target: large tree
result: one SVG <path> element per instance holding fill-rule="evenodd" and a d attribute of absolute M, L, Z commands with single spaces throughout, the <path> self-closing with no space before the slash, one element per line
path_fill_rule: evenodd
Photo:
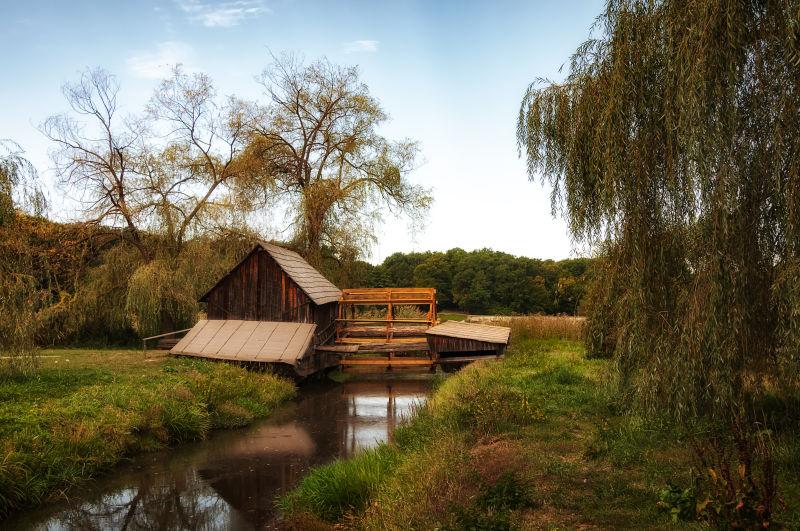
<path fill-rule="evenodd" d="M 518 140 L 532 179 L 540 175 L 553 186 L 554 207 L 563 209 L 575 238 L 595 242 L 612 239 L 614 252 L 607 265 L 621 285 L 613 304 L 620 327 L 615 353 L 623 387 L 654 410 L 666 406 L 685 416 L 707 411 L 728 415 L 768 388 L 782 384 L 796 387 L 800 356 L 800 87 L 800 1 L 672 0 L 653 1 L 610 0 L 595 29 L 596 35 L 577 50 L 563 83 L 537 82 L 530 86 L 523 99 L 518 122 Z"/>
<path fill-rule="evenodd" d="M 254 184 L 275 190 L 278 199 L 292 217 L 295 243 L 311 263 L 320 265 L 323 248 L 337 250 L 354 248 L 363 252 L 371 242 L 375 222 L 385 210 L 408 214 L 413 221 L 418 221 L 428 208 L 431 200 L 428 190 L 411 183 L 407 175 L 414 167 L 418 153 L 417 143 L 409 140 L 389 141 L 377 131 L 388 116 L 360 79 L 356 68 L 341 67 L 322 59 L 306 65 L 293 56 L 283 56 L 264 72 L 261 79 L 269 101 L 259 109 L 248 150 L 262 162 L 260 176 L 267 179 L 265 184 L 254 178 Z"/>
<path fill-rule="evenodd" d="M 82 205 L 84 221 L 96 228 L 92 233 L 95 237 L 103 233 L 135 248 L 139 259 L 129 269 L 126 307 L 133 326 L 142 334 L 156 333 L 162 329 L 193 322 L 197 309 L 196 292 L 208 286 L 210 278 L 218 275 L 220 265 L 208 260 L 207 235 L 224 231 L 251 209 L 247 194 L 238 194 L 236 180 L 251 170 L 242 155 L 247 127 L 248 106 L 232 97 L 220 101 L 210 79 L 202 74 L 188 74 L 176 67 L 171 76 L 158 85 L 145 111 L 135 115 L 121 116 L 118 99 L 120 87 L 114 76 L 101 69 L 86 71 L 77 83 L 65 85 L 63 91 L 71 109 L 70 113 L 51 116 L 41 128 L 56 145 L 54 159 L 64 187 L 70 193 L 76 193 Z"/>
<path fill-rule="evenodd" d="M 114 233 L 136 247 L 146 262 L 162 253 L 176 255 L 189 238 L 236 209 L 233 181 L 246 170 L 240 155 L 243 146 L 245 126 L 245 105 L 232 97 L 219 104 L 212 81 L 204 74 L 186 74 L 177 66 L 172 75 L 157 87 L 145 112 L 130 116 L 121 116 L 118 104 L 119 84 L 114 76 L 101 69 L 86 71 L 77 83 L 63 85 L 63 92 L 73 112 L 50 116 L 41 129 L 56 145 L 54 159 L 65 189 L 78 194 L 86 221 L 93 224 L 120 229 Z M 144 242 L 147 234 L 159 235 L 158 241 Z"/>

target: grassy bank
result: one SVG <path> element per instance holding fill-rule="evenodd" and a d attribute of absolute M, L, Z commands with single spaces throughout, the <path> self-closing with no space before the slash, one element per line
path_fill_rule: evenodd
<path fill-rule="evenodd" d="M 291 494 L 278 501 L 290 524 L 299 529 L 324 528 L 333 523 L 364 529 L 521 529 L 590 527 L 609 528 L 647 528 L 673 526 L 670 514 L 658 508 L 659 496 L 670 483 L 687 487 L 691 482 L 692 451 L 667 421 L 621 414 L 620 408 L 604 389 L 608 361 L 585 359 L 580 342 L 519 338 L 504 361 L 476 363 L 445 381 L 410 423 L 396 432 L 394 443 L 317 469 L 307 476 Z M 796 524 L 797 492 L 788 484 L 785 493 L 788 509 L 777 516 L 786 524 Z M 797 477 L 784 479 L 796 485 Z"/>
<path fill-rule="evenodd" d="M 42 352 L 41 367 L 30 375 L 0 375 L 0 518 L 11 511 L 61 496 L 71 487 L 109 468 L 125 456 L 205 437 L 211 429 L 241 426 L 270 413 L 276 405 L 292 396 L 295 386 L 270 374 L 259 374 L 223 364 L 187 359 L 175 359 L 159 354 L 146 360 L 140 350 L 50 350 Z"/>

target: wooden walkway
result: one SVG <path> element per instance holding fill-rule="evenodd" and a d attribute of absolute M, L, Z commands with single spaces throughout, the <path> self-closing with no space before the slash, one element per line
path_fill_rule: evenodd
<path fill-rule="evenodd" d="M 240 320 L 201 320 L 170 349 L 172 354 L 256 364 L 279 364 L 291 367 L 296 374 L 303 376 L 338 365 L 344 370 L 389 370 L 400 369 L 433 370 L 437 365 L 456 366 L 480 359 L 489 359 L 501 356 L 509 338 L 509 329 L 504 327 L 452 322 L 437 324 L 435 290 L 416 288 L 387 288 L 383 289 L 344 290 L 340 299 L 335 324 L 331 323 L 330 334 L 315 334 L 317 325 L 310 323 Z M 400 306 L 416 306 L 428 311 L 418 318 L 395 318 L 395 310 Z M 385 317 L 368 317 L 378 312 L 356 314 L 355 308 L 364 306 L 373 308 L 384 306 L 387 311 Z M 330 345 L 330 335 L 334 336 Z"/>

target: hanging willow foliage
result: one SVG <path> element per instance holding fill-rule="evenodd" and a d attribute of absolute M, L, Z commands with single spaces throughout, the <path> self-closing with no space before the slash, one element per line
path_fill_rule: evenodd
<path fill-rule="evenodd" d="M 800 2 L 796 0 L 674 0 L 654 1 L 610 0 L 594 29 L 594 35 L 572 56 L 564 83 L 537 82 L 530 86 L 523 98 L 518 123 L 518 142 L 527 159 L 530 178 L 540 175 L 552 185 L 554 210 L 563 210 L 575 239 L 595 243 L 608 238 L 616 245 L 612 266 L 625 282 L 615 304 L 620 327 L 615 353 L 622 387 L 648 408 L 669 408 L 678 415 L 727 411 L 798 371 L 800 269 Z"/>
<path fill-rule="evenodd" d="M 183 270 L 173 268 L 168 262 L 161 260 L 153 260 L 139 267 L 130 278 L 127 291 L 126 308 L 131 324 L 141 337 L 156 335 L 166 330 L 175 330 L 194 325 L 199 308 L 194 290 L 190 279 Z"/>
<path fill-rule="evenodd" d="M 139 264 L 127 282 L 127 293 L 125 299 L 125 310 L 127 321 L 141 338 L 169 331 L 186 328 L 195 324 L 199 312 L 198 297 L 208 289 L 250 249 L 253 241 L 252 235 L 231 233 L 215 237 L 200 237 L 185 243 L 180 253 L 175 255 L 164 251 L 161 258 Z"/>

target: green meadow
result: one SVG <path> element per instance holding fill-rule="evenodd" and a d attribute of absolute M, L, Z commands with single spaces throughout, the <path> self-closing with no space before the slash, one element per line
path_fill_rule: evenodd
<path fill-rule="evenodd" d="M 39 367 L 29 372 L 4 374 L 0 383 L 0 517 L 14 510 L 61 497 L 72 487 L 108 470 L 127 456 L 188 441 L 203 439 L 212 429 L 244 426 L 256 418 L 268 415 L 276 406 L 295 395 L 294 384 L 270 374 L 251 372 L 227 364 L 167 357 L 163 353 L 148 358 L 140 350 L 92 350 L 60 349 L 42 351 Z"/>

